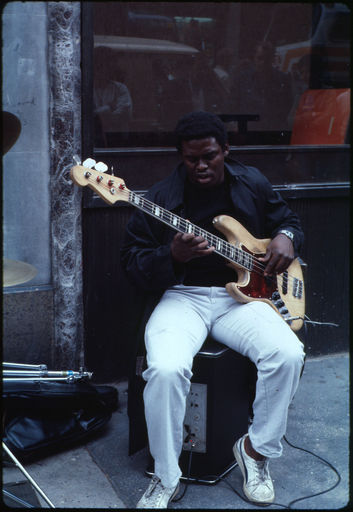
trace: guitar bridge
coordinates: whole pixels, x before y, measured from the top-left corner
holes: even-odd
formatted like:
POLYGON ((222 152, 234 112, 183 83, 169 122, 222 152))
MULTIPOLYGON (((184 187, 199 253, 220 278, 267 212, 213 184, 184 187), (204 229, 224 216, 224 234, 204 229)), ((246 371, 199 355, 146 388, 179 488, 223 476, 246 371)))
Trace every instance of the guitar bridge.
POLYGON ((293 281, 293 296, 296 298, 302 298, 303 290, 303 282, 297 278, 294 278, 293 281))

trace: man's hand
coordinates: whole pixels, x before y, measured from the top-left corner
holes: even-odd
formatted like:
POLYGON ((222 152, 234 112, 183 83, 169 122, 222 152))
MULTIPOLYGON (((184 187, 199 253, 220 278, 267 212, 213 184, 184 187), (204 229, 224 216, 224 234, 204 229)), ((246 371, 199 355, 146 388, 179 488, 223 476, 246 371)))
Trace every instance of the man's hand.
POLYGON ((205 256, 211 254, 215 250, 213 246, 208 248, 208 242, 204 238, 200 236, 196 236, 191 233, 177 233, 174 237, 171 244, 171 252, 173 257, 176 261, 184 263, 194 258, 199 257, 205 256))
POLYGON ((294 259, 294 249, 293 245, 291 241, 286 235, 282 234, 278 234, 269 244, 267 248, 266 254, 263 258, 259 258, 259 260, 266 264, 264 272, 265 276, 277 274, 280 274, 285 271, 294 259))

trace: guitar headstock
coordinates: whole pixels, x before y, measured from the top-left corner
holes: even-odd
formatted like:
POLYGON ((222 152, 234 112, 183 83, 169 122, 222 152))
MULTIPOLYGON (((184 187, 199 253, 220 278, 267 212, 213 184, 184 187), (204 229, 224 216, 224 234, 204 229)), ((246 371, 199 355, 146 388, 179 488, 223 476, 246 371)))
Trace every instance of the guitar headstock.
POLYGON ((118 201, 129 201, 129 191, 126 186, 124 180, 115 176, 105 174, 108 169, 106 165, 100 162, 97 165, 93 160, 88 159, 81 165, 76 165, 71 168, 70 172, 70 176, 73 182, 79 186, 83 187, 88 186, 100 196, 103 200, 109 204, 113 204, 118 201), (84 165, 87 161, 90 165, 93 161, 95 168, 86 166, 84 165))

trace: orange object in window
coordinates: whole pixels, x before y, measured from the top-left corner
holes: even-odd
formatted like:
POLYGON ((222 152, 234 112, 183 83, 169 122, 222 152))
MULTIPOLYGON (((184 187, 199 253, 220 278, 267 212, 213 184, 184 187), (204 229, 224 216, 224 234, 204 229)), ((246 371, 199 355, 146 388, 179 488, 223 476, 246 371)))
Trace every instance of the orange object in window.
POLYGON ((321 90, 307 90, 301 96, 295 116, 291 139, 291 144, 298 144, 302 145, 315 144, 344 144, 346 141, 346 137, 350 114, 350 89, 325 89, 321 90))

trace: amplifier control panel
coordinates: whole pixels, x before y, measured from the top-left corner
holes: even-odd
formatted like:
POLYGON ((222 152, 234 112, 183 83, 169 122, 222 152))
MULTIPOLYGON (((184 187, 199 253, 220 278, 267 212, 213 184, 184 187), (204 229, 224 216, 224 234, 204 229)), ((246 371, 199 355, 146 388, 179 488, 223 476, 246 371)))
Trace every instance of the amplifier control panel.
POLYGON ((190 391, 187 398, 184 425, 184 437, 183 450, 191 450, 201 453, 206 453, 206 443, 207 407, 207 384, 191 383, 190 391))

